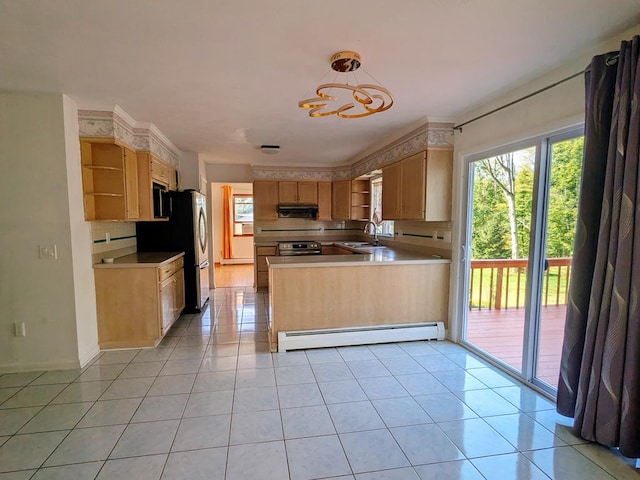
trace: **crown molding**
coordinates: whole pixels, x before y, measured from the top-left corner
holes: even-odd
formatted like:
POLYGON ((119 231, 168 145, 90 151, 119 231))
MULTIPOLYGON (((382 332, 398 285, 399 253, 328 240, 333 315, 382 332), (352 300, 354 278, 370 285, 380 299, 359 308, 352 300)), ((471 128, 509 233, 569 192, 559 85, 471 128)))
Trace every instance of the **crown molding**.
POLYGON ((287 179, 310 180, 343 180, 352 179, 383 167, 419 152, 432 148, 442 149, 447 148, 453 149, 453 122, 437 122, 431 121, 420 126, 387 145, 346 166, 320 168, 290 167, 278 166, 252 167, 254 179, 267 179, 280 180, 287 179))
POLYGON ((154 124, 145 122, 138 122, 119 106, 115 105, 104 111, 105 106, 93 108, 83 108, 78 110, 79 130, 79 137, 91 137, 114 138, 137 151, 148 151, 162 160, 177 168, 180 151, 154 124))

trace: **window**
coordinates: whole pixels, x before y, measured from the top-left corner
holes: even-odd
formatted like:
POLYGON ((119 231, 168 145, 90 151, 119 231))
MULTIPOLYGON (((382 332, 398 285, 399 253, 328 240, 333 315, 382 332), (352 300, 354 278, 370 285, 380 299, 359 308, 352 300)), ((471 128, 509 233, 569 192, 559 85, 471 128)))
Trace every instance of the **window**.
POLYGON ((233 228, 234 236, 253 236, 253 196, 245 194, 233 194, 233 215, 234 223, 233 228))
POLYGON ((371 220, 377 225, 376 229, 379 235, 393 237, 394 233, 394 221, 382 221, 382 175, 371 179, 371 220))

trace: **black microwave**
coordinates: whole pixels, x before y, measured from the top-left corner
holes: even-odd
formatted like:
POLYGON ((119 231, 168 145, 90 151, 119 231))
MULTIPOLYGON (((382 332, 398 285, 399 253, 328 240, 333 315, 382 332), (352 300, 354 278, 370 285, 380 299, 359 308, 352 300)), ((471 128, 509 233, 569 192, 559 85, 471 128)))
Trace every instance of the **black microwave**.
POLYGON ((153 206, 154 218, 168 218, 171 214, 171 198, 167 189, 164 185, 153 182, 153 206))

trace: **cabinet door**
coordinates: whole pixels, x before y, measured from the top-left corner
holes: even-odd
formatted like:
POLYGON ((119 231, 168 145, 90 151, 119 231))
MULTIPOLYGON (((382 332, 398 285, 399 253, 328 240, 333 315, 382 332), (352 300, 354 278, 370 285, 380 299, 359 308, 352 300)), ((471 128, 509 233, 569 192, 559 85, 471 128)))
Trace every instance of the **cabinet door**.
POLYGON ((328 221, 332 219, 331 207, 332 201, 332 186, 331 182, 318 182, 317 186, 318 200, 318 220, 324 221, 328 221))
POLYGON ((297 182, 298 198, 298 203, 303 204, 318 204, 318 182, 312 181, 303 181, 301 182, 297 182))
POLYGON ((406 159, 401 162, 402 167, 401 208, 401 218, 407 220, 425 220, 425 184, 426 166, 425 153, 421 152, 406 159))
POLYGON ((453 164, 453 150, 427 150, 426 191, 425 220, 430 221, 451 221, 452 172, 453 164))
POLYGON ((154 182, 164 185, 168 187, 169 185, 169 180, 168 169, 166 165, 159 159, 151 154, 151 164, 152 178, 154 182))
POLYGON ((184 274, 184 270, 180 269, 173 275, 175 288, 174 289, 174 321, 179 317, 183 310, 185 306, 185 297, 184 274))
POLYGON ((278 184, 278 203, 297 203, 297 187, 298 183, 294 181, 279 181, 278 184))
POLYGON ((349 220, 350 216, 351 202, 350 204, 351 194, 351 180, 346 180, 344 181, 335 181, 332 185, 332 216, 333 220, 349 220))
POLYGON ((401 194, 402 182, 401 175, 402 168, 401 161, 382 168, 383 175, 382 182, 382 220, 396 220, 401 219, 401 194))
POLYGON ((138 179, 138 172, 137 157, 135 152, 125 147, 124 150, 124 161, 125 197, 125 215, 126 219, 139 219, 139 213, 138 179))
POLYGON ((176 288, 174 280, 175 275, 164 280, 160 285, 160 300, 161 310, 162 332, 164 336, 174 321, 174 314, 176 307, 175 302, 176 296, 175 292, 176 288))
POLYGON ((278 201, 278 181, 255 181, 253 185, 254 209, 254 220, 273 220, 278 218, 276 209, 278 201))

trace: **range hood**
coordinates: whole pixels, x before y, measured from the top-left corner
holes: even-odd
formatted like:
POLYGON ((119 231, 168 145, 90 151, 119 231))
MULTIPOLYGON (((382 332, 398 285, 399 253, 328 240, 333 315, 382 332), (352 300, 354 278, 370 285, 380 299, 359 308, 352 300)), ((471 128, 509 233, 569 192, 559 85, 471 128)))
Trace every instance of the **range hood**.
POLYGON ((318 212, 318 205, 312 204, 280 204, 277 206, 278 218, 307 218, 316 219, 318 212))

